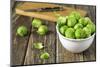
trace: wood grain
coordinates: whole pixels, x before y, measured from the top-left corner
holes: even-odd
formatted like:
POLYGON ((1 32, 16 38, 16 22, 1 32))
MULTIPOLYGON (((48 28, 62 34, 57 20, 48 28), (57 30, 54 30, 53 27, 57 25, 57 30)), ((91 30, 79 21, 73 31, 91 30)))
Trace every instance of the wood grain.
POLYGON ((57 44, 56 49, 57 47, 56 58, 57 58, 56 61, 58 63, 73 62, 75 62, 84 61, 83 57, 83 53, 81 53, 75 54, 70 52, 64 48, 61 44, 59 40, 59 37, 57 35, 57 44))
POLYGON ((14 65, 22 65, 23 63, 24 58, 26 49, 27 47, 28 37, 29 39, 29 33, 28 35, 28 36, 22 37, 16 35, 16 31, 19 26, 23 25, 27 27, 28 28, 28 32, 30 33, 30 18, 21 16, 21 17, 17 19, 15 23, 12 23, 12 29, 13 31, 11 35, 12 35, 12 42, 11 49, 12 47, 11 51, 12 55, 11 53, 11 64, 14 65))

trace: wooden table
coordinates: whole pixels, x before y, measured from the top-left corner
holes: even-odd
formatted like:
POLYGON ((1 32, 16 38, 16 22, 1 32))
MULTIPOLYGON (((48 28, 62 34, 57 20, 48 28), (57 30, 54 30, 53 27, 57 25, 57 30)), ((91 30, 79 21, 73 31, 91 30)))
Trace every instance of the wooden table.
MULTIPOLYGON (((11 49, 11 65, 30 65, 34 64, 32 65, 41 64, 46 64, 63 63, 76 62, 91 61, 95 61, 96 59, 96 37, 94 40, 90 48, 83 52, 82 53, 74 54, 66 50, 61 44, 57 35, 55 27, 56 25, 55 23, 51 23, 48 21, 44 21, 43 19, 43 21, 48 27, 50 32, 45 36, 39 36, 34 30, 34 28, 32 28, 31 23, 33 18, 24 16, 16 15, 14 11, 14 8, 12 11, 12 16, 11 20, 12 18, 11 26, 12 32, 11 30, 12 35, 11 33, 12 38, 11 49), (21 25, 25 25, 28 29, 29 33, 28 35, 29 36, 23 37, 16 36, 16 29, 21 25), (42 42, 45 47, 45 48, 41 50, 33 49, 32 48, 32 44, 37 41, 42 42), (39 58, 41 53, 46 51, 50 54, 50 58, 46 60, 42 60, 39 58)), ((71 7, 77 9, 82 9, 87 11, 87 16, 89 16, 92 20, 92 22, 93 20, 95 24, 96 22, 96 7, 94 6, 90 6, 76 5, 72 5, 66 4, 68 5, 63 5, 66 6, 71 7)), ((15 7, 19 5, 24 2, 16 2, 16 3, 15 7)))

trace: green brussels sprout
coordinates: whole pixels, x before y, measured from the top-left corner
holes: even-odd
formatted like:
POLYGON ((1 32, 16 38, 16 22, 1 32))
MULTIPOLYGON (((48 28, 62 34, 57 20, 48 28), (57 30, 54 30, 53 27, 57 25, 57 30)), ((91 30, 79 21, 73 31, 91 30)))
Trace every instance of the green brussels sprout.
POLYGON ((49 53, 45 52, 41 54, 40 57, 42 59, 48 59, 50 57, 49 53))
POLYGON ((65 30, 69 27, 66 25, 62 26, 60 28, 60 32, 63 36, 65 34, 65 30))
POLYGON ((28 31, 26 27, 25 26, 21 26, 19 27, 18 27, 17 31, 17 35, 22 36, 22 37, 26 35, 27 35, 28 31))
POLYGON ((73 39, 75 38, 75 33, 74 35, 75 30, 72 28, 68 28, 65 32, 65 37, 73 39))
POLYGON ((83 30, 84 30, 86 34, 86 38, 87 37, 91 36, 91 29, 87 27, 84 27, 83 30))
POLYGON ((91 24, 92 22, 92 21, 89 17, 85 17, 85 21, 87 24, 91 24))
POLYGON ((71 12, 72 13, 68 16, 70 17, 74 17, 76 20, 80 19, 81 16, 80 13, 79 13, 75 11, 71 12))
POLYGON ((46 25, 42 25, 38 28, 37 33, 40 35, 45 35, 48 31, 48 27, 46 25))
POLYGON ((76 29, 75 34, 76 39, 81 39, 86 37, 86 34, 84 30, 80 28, 78 29, 76 29))
POLYGON ((77 22, 77 20, 73 17, 68 17, 68 21, 67 24, 69 27, 73 27, 77 22))
POLYGON ((44 47, 42 43, 40 42, 36 42, 38 43, 34 43, 32 47, 38 49, 42 49, 44 47))
POLYGON ((93 24, 87 24, 87 26, 86 27, 91 29, 91 33, 94 33, 95 31, 95 24, 91 23, 93 24))
POLYGON ((64 16, 66 17, 67 20, 68 18, 68 16, 64 16))
POLYGON ((74 29, 78 29, 81 28, 82 30, 83 26, 83 25, 79 23, 77 23, 74 27, 74 29))
POLYGON ((79 23, 80 23, 84 26, 85 26, 89 23, 85 20, 86 19, 82 17, 82 18, 79 19, 79 23))
POLYGON ((57 23, 59 26, 66 24, 67 18, 68 17, 61 16, 59 18, 58 16, 57 23))
POLYGON ((36 19, 33 19, 32 23, 32 27, 36 27, 37 28, 42 25, 42 21, 40 19, 34 18, 36 19))

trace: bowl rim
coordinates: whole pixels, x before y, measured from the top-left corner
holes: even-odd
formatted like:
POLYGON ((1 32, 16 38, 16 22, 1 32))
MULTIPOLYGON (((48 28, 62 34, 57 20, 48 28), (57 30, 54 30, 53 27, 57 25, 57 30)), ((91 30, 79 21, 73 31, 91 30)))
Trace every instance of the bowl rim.
POLYGON ((82 41, 90 39, 95 36, 95 33, 91 36, 87 38, 81 39, 73 39, 65 37, 59 32, 58 28, 58 24, 56 24, 56 32, 63 38, 67 40, 74 41, 82 41))

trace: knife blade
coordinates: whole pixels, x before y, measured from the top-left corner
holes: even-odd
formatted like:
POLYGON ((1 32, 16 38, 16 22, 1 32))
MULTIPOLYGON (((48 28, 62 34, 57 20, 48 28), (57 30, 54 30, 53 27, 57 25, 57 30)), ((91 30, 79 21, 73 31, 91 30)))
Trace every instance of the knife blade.
POLYGON ((23 11, 30 12, 48 12, 59 11, 63 11, 65 9, 62 7, 47 7, 43 8, 39 8, 27 9, 23 11))

